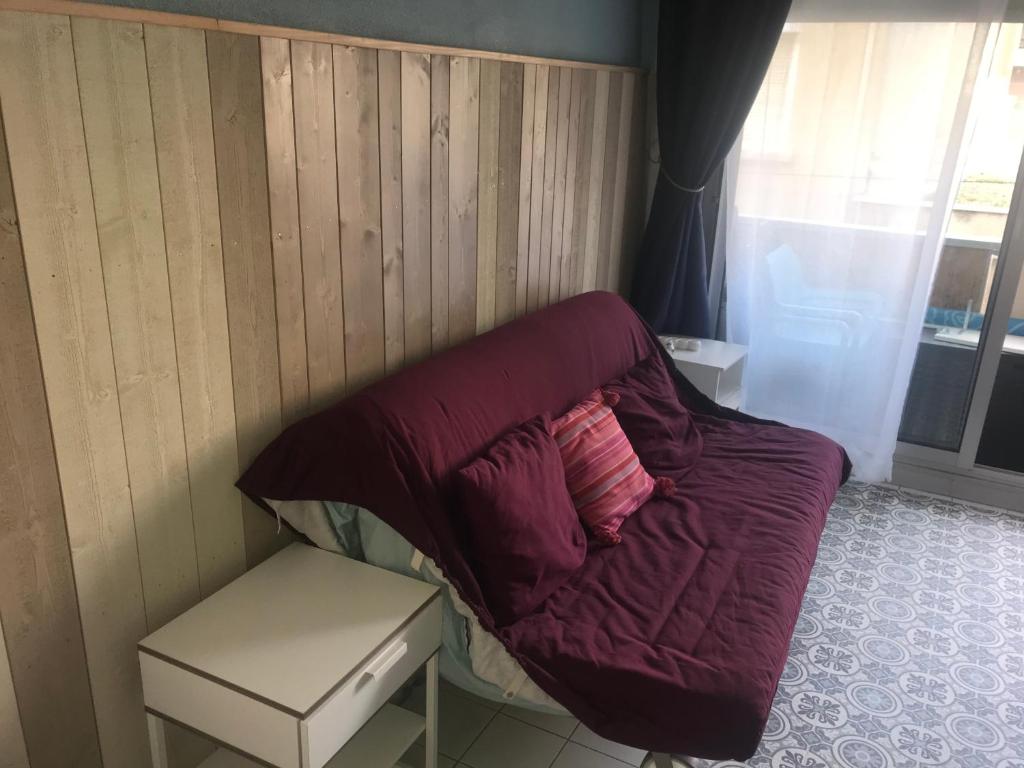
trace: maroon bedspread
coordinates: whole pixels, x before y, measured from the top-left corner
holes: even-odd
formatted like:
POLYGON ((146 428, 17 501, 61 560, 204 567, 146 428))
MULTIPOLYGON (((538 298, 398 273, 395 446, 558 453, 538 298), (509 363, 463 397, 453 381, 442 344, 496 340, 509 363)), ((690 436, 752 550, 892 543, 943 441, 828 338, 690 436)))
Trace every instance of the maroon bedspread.
POLYGON ((582 569, 547 601, 544 610, 500 631, 506 644, 517 649, 530 676, 602 736, 644 748, 718 759, 745 759, 756 750, 775 692, 827 512, 842 477, 844 455, 833 442, 814 433, 777 426, 738 423, 707 416, 698 416, 705 447, 696 467, 678 485, 678 496, 651 501, 624 523, 620 545, 590 551, 582 569))
POLYGON ((353 503, 372 511, 432 558, 489 630, 495 633, 539 685, 599 735, 645 749, 713 758, 747 758, 757 747, 784 662, 828 507, 850 468, 843 449, 821 435, 765 422, 715 406, 676 373, 679 399, 694 411, 705 445, 696 466, 678 476, 676 497, 651 500, 623 525, 621 545, 591 549, 583 566, 534 613, 507 627, 496 628, 465 554, 465 539, 451 495, 450 477, 503 432, 544 411, 560 415, 596 387, 618 377, 652 353, 665 354, 656 338, 621 298, 609 293, 591 293, 571 299, 506 325, 394 375, 289 428, 262 453, 238 484, 252 498, 333 500, 353 503))

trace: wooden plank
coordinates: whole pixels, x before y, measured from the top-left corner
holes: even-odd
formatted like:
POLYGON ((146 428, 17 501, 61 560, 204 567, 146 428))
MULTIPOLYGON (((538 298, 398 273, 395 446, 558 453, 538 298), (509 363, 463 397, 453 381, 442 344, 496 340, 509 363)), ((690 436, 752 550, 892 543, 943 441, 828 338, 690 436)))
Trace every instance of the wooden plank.
POLYGON ((277 38, 261 37, 260 45, 268 185, 280 379, 282 421, 286 426, 306 415, 309 403, 305 317, 300 236, 291 63, 289 41, 277 38))
MULTIPOLYGON (((16 698, 2 624, 0 624, 0 768, 29 768, 29 758, 16 698)), ((98 751, 93 764, 99 766, 98 751)), ((71 759, 78 759, 77 755, 71 759)))
MULTIPOLYGON (((183 39, 180 28, 151 26, 144 30, 153 126, 160 177, 161 207, 172 216, 164 221, 167 265, 190 493, 200 596, 208 595, 244 571, 245 559, 241 496, 230 480, 238 475, 238 464, 221 248, 205 36, 194 29, 183 39), (201 370, 213 363, 215 370, 201 370), (216 353, 212 362, 206 352, 216 353)), ((172 725, 167 728, 168 763, 176 768, 196 765, 209 755, 211 744, 190 732, 172 725)))
POLYGON ((449 93, 451 89, 451 63, 447 56, 430 56, 430 340, 431 348, 436 352, 449 346, 449 220, 449 127, 451 108, 449 93))
POLYGON ((539 305, 540 276, 544 167, 546 148, 546 141, 549 82, 550 68, 545 66, 538 66, 536 73, 533 118, 533 130, 530 204, 528 268, 527 281, 527 311, 534 311, 539 305))
POLYGON ((199 579, 201 596, 209 595, 245 571, 245 555, 241 497, 233 483, 238 474, 238 459, 215 161, 205 37, 201 31, 162 26, 148 26, 144 29, 167 256, 170 292, 199 579))
POLYGON ((516 298, 516 316, 521 316, 527 311, 528 301, 528 282, 531 239, 530 228, 532 217, 532 178, 534 147, 535 102, 537 67, 528 63, 524 68, 523 83, 519 193, 517 245, 516 298))
POLYGON ((600 212, 600 232, 597 259, 596 288, 604 290, 612 290, 612 237, 614 220, 614 203, 618 185, 616 174, 618 169, 617 165, 620 121, 619 117, 622 98, 622 75, 614 72, 610 77, 608 101, 605 121, 607 126, 605 149, 603 164, 603 181, 600 212))
POLYGON ((378 51, 378 80, 380 139, 381 227, 383 275, 385 346, 385 365, 388 372, 395 371, 405 363, 405 353, 403 223, 401 54, 395 51, 378 51))
POLYGON ((454 344, 472 337, 476 330, 476 257, 477 235, 477 168, 478 164, 480 60, 452 57, 450 64, 450 79, 449 236, 449 328, 450 343, 454 344))
POLYGON ((617 146, 615 160, 615 175, 616 181, 612 205, 609 243, 610 251, 608 285, 609 290, 620 291, 622 284, 624 224, 626 202, 628 191, 628 166, 631 143, 631 132, 633 121, 635 75, 624 73, 621 77, 622 84, 619 114, 610 114, 610 119, 617 119, 617 146))
POLYGON ((574 265, 573 236, 575 221, 575 201, 580 131, 580 119, 583 79, 582 73, 572 72, 571 91, 566 162, 561 249, 562 259, 558 298, 562 300, 575 294, 574 283, 574 265))
POLYGON ((142 27, 132 23, 76 18, 71 22, 115 367, 124 440, 128 466, 148 627, 155 630, 199 600, 198 574, 171 309, 161 205, 142 27))
MULTIPOLYGON (((141 24, 72 17, 72 29, 108 309, 139 552, 148 629, 152 631, 184 611, 200 599, 195 527, 192 513, 167 260, 145 48, 141 24)), ((203 748, 203 743, 190 734, 180 731, 168 734, 170 751, 176 755, 203 748)))
POLYGON ((496 269, 495 300, 495 323, 500 324, 512 319, 516 315, 517 283, 518 234, 520 223, 520 193, 523 109, 524 65, 507 62, 501 64, 499 91, 499 108, 497 198, 496 269))
POLYGON ((329 45, 293 41, 291 47, 300 230, 310 401, 311 410, 322 408, 339 398, 344 393, 346 377, 337 169, 334 90, 333 49, 329 45))
POLYGON ((430 202, 431 198, 430 59, 425 54, 401 53, 402 164, 405 354, 407 363, 427 357, 431 348, 431 235, 430 202))
POLYGON ((385 371, 385 347, 381 229, 381 205, 377 65, 376 51, 337 45, 334 49, 336 129, 337 134, 340 219, 341 224, 346 363, 348 389, 353 392, 378 377, 385 371))
POLYGON ((637 255, 640 247, 643 230, 646 201, 645 187, 646 179, 645 135, 646 127, 646 101, 647 85, 643 76, 636 76, 633 93, 632 124, 630 132, 630 151, 628 166, 627 194, 623 240, 623 261, 619 291, 622 296, 630 296, 637 255))
POLYGON ((601 208, 604 182, 605 152, 610 76, 605 72, 597 72, 596 77, 591 138, 590 139, 589 174, 586 236, 584 246, 583 291, 591 291, 597 287, 597 276, 599 243, 601 220, 601 208))
POLYGON ((594 129, 594 105, 596 89, 596 72, 583 72, 579 78, 582 82, 580 98, 580 134, 578 142, 576 188, 574 203, 573 226, 570 258, 572 265, 572 293, 577 294, 583 292, 585 265, 586 240, 589 221, 589 197, 591 158, 594 129))
MULTIPOLYGON (((560 78, 560 70, 553 68, 549 74, 547 97, 545 134, 546 138, 543 166, 541 223, 540 234, 540 248, 537 291, 538 295, 537 307, 548 306, 551 274, 551 248, 553 225, 554 197, 554 186, 558 132, 558 113, 560 78)), ((535 194, 537 189, 535 180, 535 194)))
MULTIPOLYGON (((273 266, 263 114, 259 39, 223 32, 207 32, 206 37, 222 241, 239 466, 243 471, 282 428, 282 416, 273 266)), ((289 541, 287 536, 276 536, 272 518, 246 499, 243 509, 246 561, 251 568, 289 541)))
POLYGON ((210 30, 216 30, 246 35, 278 37, 292 40, 403 51, 428 55, 457 55, 511 62, 565 66, 587 69, 605 69, 615 71, 642 71, 635 67, 578 60, 559 59, 431 44, 415 43, 247 22, 193 15, 83 2, 76 0, 0 0, 0 9, 17 10, 138 22, 210 30))
POLYGON ((71 765, 100 766, 100 756, 66 526, 36 338, 4 132, 0 120, 0 318, 0 479, 0 610, 6 635, 6 653, 0 636, 0 766, 27 766, 26 741, 37 766, 71 765))
POLYGON ((450 59, 445 56, 431 56, 431 288, 431 327, 432 349, 434 353, 447 347, 449 343, 449 318, 448 314, 449 292, 449 156, 450 86, 450 59))
POLYGON ((494 60, 485 60, 480 63, 478 204, 476 304, 476 332, 480 333, 492 329, 495 321, 495 300, 497 264, 499 117, 501 63, 494 60))
POLYGON ((555 169, 554 170, 554 199, 553 204, 548 303, 553 303, 559 301, 562 266, 562 246, 566 184, 566 174, 568 161, 569 117, 571 98, 572 75, 570 69, 562 67, 559 71, 559 84, 557 108, 555 169))
POLYGON ((0 68, 5 73, 0 92, 29 284, 67 524, 102 756, 106 765, 143 765, 148 759, 135 641, 147 632, 140 571, 101 266, 69 20, 65 18, 4 12, 0 17, 0 68))

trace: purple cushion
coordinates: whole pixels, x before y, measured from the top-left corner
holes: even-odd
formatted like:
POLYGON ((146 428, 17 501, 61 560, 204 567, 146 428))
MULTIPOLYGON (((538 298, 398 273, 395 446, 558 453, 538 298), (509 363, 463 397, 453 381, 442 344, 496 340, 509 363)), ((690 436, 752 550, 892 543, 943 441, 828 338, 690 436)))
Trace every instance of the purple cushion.
POLYGON ((681 404, 674 383, 659 354, 655 353, 631 368, 623 376, 608 383, 604 388, 619 395, 619 399, 613 408, 615 415, 646 470, 653 475, 667 476, 677 481, 695 465, 702 452, 703 439, 688 409, 681 404))
POLYGON ((457 472, 455 483, 462 516, 466 527, 473 567, 494 618, 499 625, 508 625, 534 610, 582 564, 586 553, 586 538, 567 489, 561 457, 545 417, 538 417, 507 432, 480 457, 457 472))

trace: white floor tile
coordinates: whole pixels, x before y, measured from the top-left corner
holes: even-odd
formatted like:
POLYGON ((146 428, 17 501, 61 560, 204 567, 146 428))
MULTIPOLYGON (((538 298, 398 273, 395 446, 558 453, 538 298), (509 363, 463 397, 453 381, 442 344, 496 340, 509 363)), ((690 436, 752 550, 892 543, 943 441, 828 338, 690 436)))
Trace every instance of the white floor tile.
POLYGON ((543 713, 511 705, 505 705, 501 711, 507 715, 528 724, 542 729, 567 739, 576 728, 579 721, 574 717, 567 715, 558 715, 543 713))
POLYGON ((462 758, 461 762, 472 768, 548 768, 566 741, 552 734, 519 721, 499 712, 462 758))
POLYGON ((581 724, 570 737, 572 741, 636 767, 640 768, 647 753, 646 751, 619 744, 603 738, 581 724))
POLYGON ((628 764, 575 743, 568 742, 550 768, 631 768, 628 764))
MULTIPOLYGON (((497 713, 493 710, 455 694, 448 687, 442 687, 439 691, 439 715, 438 728, 439 752, 443 755, 458 760, 497 713)), ((425 713, 425 687, 417 686, 401 706, 421 714, 425 713)), ((421 735, 419 743, 424 739, 421 735)))
MULTIPOLYGON (((400 760, 396 768, 424 768, 425 764, 425 747, 421 744, 416 742, 403 756, 400 760)), ((438 768, 454 768, 456 764, 454 760, 448 757, 439 754, 438 759, 438 768)))
POLYGON ((440 698, 439 719, 439 751, 443 754, 459 760, 477 737, 478 737, 495 715, 495 711, 481 705, 453 695, 440 698))

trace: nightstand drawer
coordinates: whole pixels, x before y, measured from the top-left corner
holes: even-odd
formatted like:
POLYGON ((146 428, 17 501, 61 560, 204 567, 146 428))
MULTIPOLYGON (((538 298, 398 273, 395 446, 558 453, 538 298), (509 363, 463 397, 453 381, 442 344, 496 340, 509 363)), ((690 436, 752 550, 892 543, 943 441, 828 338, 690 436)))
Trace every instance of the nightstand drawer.
POLYGON ((316 706, 301 724, 300 733, 305 765, 315 768, 323 766, 388 699, 404 682, 438 650, 441 642, 441 600, 438 596, 428 604, 377 653, 351 675, 342 685, 316 706))

